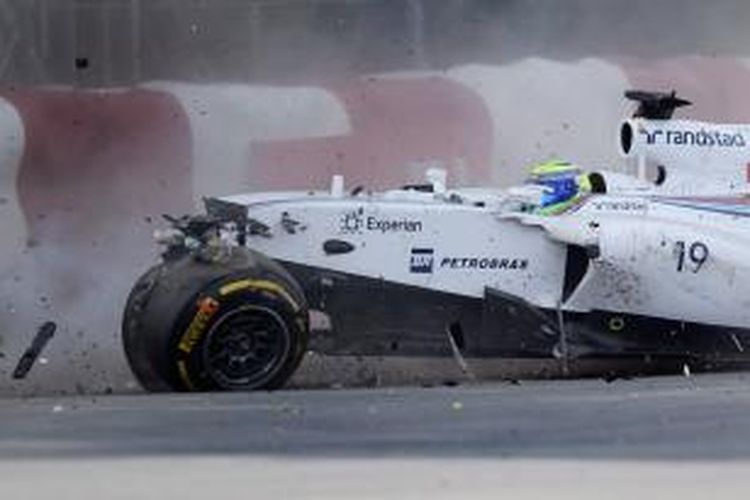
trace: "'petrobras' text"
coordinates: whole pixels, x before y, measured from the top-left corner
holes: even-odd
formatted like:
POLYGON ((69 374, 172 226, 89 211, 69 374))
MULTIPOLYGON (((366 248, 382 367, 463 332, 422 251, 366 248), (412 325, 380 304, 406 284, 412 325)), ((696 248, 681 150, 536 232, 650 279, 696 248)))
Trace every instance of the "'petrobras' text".
POLYGON ((528 266, 528 260, 521 258, 500 258, 478 257, 443 257, 440 262, 440 269, 468 269, 491 270, 525 270, 528 266))

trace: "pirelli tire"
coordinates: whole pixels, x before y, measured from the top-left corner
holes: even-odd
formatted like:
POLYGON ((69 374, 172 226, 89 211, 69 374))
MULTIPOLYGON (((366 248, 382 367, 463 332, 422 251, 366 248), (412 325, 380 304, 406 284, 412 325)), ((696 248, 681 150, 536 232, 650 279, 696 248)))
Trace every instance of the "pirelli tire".
POLYGON ((231 255, 216 262, 205 262, 190 256, 158 265, 148 271, 137 281, 128 298, 123 316, 122 337, 126 356, 133 372, 146 390, 159 392, 163 391, 272 390, 282 387, 295 371, 306 349, 309 329, 308 308, 303 292, 292 276, 277 263, 254 251, 242 248, 234 250, 231 255))

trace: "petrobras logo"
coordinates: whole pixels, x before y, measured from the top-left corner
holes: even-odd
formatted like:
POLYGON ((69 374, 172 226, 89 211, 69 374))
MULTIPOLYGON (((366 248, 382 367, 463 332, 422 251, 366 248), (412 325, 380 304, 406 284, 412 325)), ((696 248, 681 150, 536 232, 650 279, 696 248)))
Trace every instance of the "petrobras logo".
POLYGON ((430 248, 412 248, 410 260, 410 272, 418 274, 430 274, 433 272, 434 260, 434 249, 430 248))
POLYGON ((475 270, 525 270, 528 266, 528 260, 523 258, 493 257, 487 257, 472 256, 468 257, 443 257, 440 262, 440 269, 475 270))
POLYGON ((348 234, 361 234, 367 232, 371 232, 384 234, 395 233, 417 233, 422 232, 423 228, 422 221, 406 217, 387 217, 375 215, 366 215, 363 207, 344 213, 340 218, 339 228, 341 233, 348 234))
POLYGON ((647 144, 650 145, 662 144, 669 145, 685 145, 703 147, 712 147, 741 148, 746 147, 747 143, 744 136, 741 131, 730 132, 726 132, 719 130, 709 130, 701 129, 697 131, 691 130, 664 130, 660 129, 648 130, 644 127, 640 127, 638 132, 644 136, 647 144))
POLYGON ((436 263, 439 259, 439 264, 436 269, 443 270, 501 271, 522 271, 527 269, 529 265, 528 260, 524 258, 498 257, 472 256, 463 256, 459 257, 451 256, 442 256, 436 261, 434 248, 412 248, 410 256, 409 269, 411 273, 420 274, 431 274, 435 271, 436 263))

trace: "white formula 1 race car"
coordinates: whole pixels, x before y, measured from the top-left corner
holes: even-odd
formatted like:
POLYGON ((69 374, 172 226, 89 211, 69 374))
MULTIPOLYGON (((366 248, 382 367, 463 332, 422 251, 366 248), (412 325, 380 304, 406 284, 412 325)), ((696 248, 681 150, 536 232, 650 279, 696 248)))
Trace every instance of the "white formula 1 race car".
POLYGON ((641 103, 635 118, 621 125, 622 153, 637 157, 641 178, 604 172, 587 174, 588 193, 579 194, 554 213, 539 210, 539 186, 524 186, 508 190, 448 189, 441 171, 429 171, 427 183, 379 193, 345 192, 342 178, 335 177, 328 192, 275 192, 206 199, 206 214, 172 220, 173 229, 162 234, 163 261, 139 279, 126 303, 122 337, 130 364, 139 381, 149 390, 243 390, 279 388, 291 376, 307 348, 330 354, 452 356, 455 349, 470 357, 667 356, 727 359, 742 358, 750 332, 749 201, 744 195, 747 133, 744 127, 670 120, 674 108, 685 103, 671 94, 631 93, 641 103), (703 164, 687 161, 690 147, 702 155, 703 164), (656 183, 644 181, 646 168, 655 168, 656 183), (320 321, 311 332, 311 311, 320 321))

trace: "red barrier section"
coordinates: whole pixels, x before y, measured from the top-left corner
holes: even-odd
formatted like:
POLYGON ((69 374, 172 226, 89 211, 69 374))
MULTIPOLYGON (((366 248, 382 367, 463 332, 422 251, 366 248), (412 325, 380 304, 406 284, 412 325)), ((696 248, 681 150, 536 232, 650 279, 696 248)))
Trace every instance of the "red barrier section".
POLYGON ((53 214, 66 220, 66 239, 92 241, 121 228, 116 225, 143 214, 156 214, 166 211, 182 211, 190 209, 192 148, 189 124, 180 104, 169 94, 144 90, 134 90, 123 92, 79 92, 67 90, 24 90, 1 92, 18 110, 25 127, 26 145, 19 175, 19 193, 33 239, 45 240, 43 226, 62 222, 50 219, 53 214))
MULTIPOLYGON (((153 219, 163 213, 186 213, 192 211, 192 148, 189 124, 180 104, 169 94, 144 90, 93 92, 65 90, 28 89, 4 91, 0 93, 16 107, 23 121, 26 139, 18 183, 20 202, 27 220, 30 252, 36 267, 24 277, 29 282, 42 282, 40 293, 66 316, 79 317, 95 308, 94 316, 106 311, 109 324, 133 277, 151 262, 153 219), (113 297, 112 302, 98 305, 104 296, 113 297)), ((97 319, 79 318, 89 326, 97 325, 97 319)))
POLYGON ((451 169, 459 165, 464 169, 459 173, 466 182, 480 182, 490 178, 493 137, 492 119, 482 98, 466 87, 442 77, 405 79, 361 79, 345 85, 333 86, 328 89, 343 102, 351 123, 352 131, 350 135, 342 137, 289 140, 254 144, 249 160, 248 181, 264 189, 321 187, 327 185, 332 174, 343 173, 349 184, 363 184, 369 187, 384 187, 402 183, 410 176, 412 181, 421 179, 422 169, 407 170, 410 165, 440 162, 451 169))

